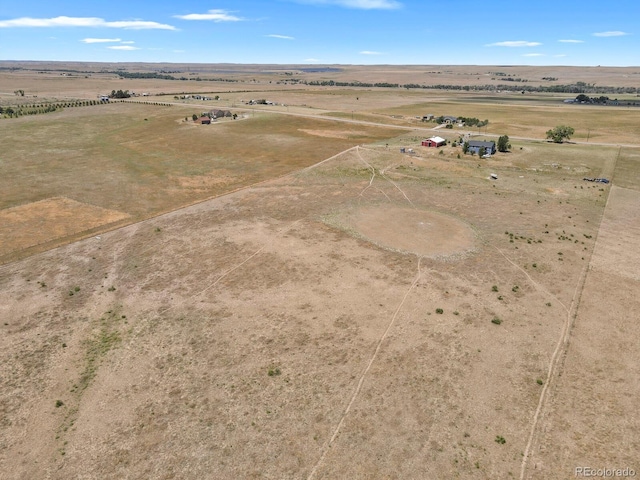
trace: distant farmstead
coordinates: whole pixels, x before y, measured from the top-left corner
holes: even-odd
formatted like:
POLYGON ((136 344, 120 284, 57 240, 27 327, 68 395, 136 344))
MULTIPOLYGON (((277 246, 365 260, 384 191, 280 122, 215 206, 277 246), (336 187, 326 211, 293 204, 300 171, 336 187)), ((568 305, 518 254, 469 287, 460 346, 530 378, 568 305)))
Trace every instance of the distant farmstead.
POLYGON ((210 118, 207 116, 201 116, 196 122, 204 125, 205 124, 211 124, 211 118, 210 118))
POLYGON ((445 139, 438 136, 434 136, 434 137, 429 138, 422 141, 420 145, 427 147, 439 147, 447 144, 445 139))

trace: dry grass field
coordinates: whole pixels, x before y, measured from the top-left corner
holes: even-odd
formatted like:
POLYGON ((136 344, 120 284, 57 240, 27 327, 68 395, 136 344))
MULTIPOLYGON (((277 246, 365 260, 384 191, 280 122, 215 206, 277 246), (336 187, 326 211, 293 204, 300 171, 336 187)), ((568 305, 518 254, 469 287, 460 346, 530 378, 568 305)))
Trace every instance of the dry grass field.
MULTIPOLYGON (((392 89, 336 89, 268 84, 281 74, 238 65, 219 102, 175 101, 170 94, 159 98, 173 106, 126 103, 67 108, 59 112, 0 121, 4 147, 0 173, 0 479, 198 479, 202 478, 379 479, 563 479, 575 478, 575 467, 640 469, 638 352, 640 205, 640 122, 634 110, 562 105, 542 95, 525 100, 431 91, 399 92, 392 89), (437 133, 453 141, 467 131, 415 122, 415 116, 430 113, 490 118, 488 132, 468 132, 481 138, 509 134, 513 149, 486 159, 461 154, 461 147, 424 148, 420 139, 437 133), (195 126, 190 115, 223 104, 239 114, 238 119, 195 126), (549 144, 543 132, 561 122, 576 127, 575 143, 549 144), (266 97, 282 105, 248 106, 241 101, 266 97), (582 177, 610 177, 612 184, 587 183, 582 177)), ((0 71, 0 92, 13 92, 20 81, 49 98, 89 98, 114 82, 100 75, 52 78, 49 84, 32 71, 0 71)), ((417 78, 428 69, 433 77, 472 78, 475 67, 426 67, 395 71, 390 67, 348 67, 335 76, 375 81, 417 78)), ((632 72, 612 69, 554 69, 573 80, 620 84, 632 72)), ((166 81, 135 80, 150 91, 169 93, 166 81)), ((542 77, 553 72, 523 66, 516 74, 542 77)), ((198 72, 215 78, 226 67, 198 72)), ((176 82, 176 93, 195 82, 176 82)), ((332 73, 308 73, 311 79, 332 73)))

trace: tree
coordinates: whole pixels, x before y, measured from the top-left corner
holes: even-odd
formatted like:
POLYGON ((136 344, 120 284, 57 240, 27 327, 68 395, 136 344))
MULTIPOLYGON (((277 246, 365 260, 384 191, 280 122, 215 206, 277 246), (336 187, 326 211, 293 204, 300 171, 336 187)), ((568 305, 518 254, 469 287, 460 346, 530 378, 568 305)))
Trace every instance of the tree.
POLYGON ((551 139, 555 143, 563 143, 564 139, 568 139, 574 134, 574 130, 572 127, 560 125, 546 132, 546 138, 551 139))
POLYGON ((499 137, 498 141, 497 146, 498 151, 503 152, 507 152, 511 147, 511 146, 509 142, 509 137, 506 135, 504 135, 499 137))
POLYGON ((478 151, 478 153, 479 157, 483 157, 486 153, 486 148, 484 147, 480 147, 478 151))
POLYGON ((197 121, 198 117, 195 113, 192 115, 192 117, 193 121, 197 121))
POLYGON ((469 150, 469 143, 465 141, 462 146, 462 150, 464 154, 467 154, 469 150))

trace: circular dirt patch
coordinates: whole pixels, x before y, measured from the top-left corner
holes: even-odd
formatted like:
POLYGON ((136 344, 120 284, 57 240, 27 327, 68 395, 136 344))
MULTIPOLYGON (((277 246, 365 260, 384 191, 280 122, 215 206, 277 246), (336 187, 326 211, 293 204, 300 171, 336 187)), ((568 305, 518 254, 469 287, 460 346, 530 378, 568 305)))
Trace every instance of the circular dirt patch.
POLYGON ((383 205, 361 207, 346 218, 347 226, 364 238, 380 246, 424 256, 431 257, 449 256, 468 252, 473 248, 475 236, 473 230, 465 223, 450 216, 434 212, 405 207, 383 205))

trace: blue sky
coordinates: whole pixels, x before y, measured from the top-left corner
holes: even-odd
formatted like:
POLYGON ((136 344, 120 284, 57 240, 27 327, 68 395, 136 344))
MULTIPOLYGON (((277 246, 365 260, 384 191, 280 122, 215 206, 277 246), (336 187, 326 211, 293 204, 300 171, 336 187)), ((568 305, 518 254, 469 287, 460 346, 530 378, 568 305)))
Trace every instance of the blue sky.
POLYGON ((53 60, 68 61, 322 64, 579 65, 640 66, 640 2, 633 0, 567 2, 544 0, 525 1, 517 0, 455 0, 448 2, 405 0, 311 0, 133 1, 39 0, 12 2, 5 0, 0 11, 0 60, 53 60))

